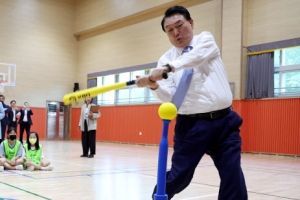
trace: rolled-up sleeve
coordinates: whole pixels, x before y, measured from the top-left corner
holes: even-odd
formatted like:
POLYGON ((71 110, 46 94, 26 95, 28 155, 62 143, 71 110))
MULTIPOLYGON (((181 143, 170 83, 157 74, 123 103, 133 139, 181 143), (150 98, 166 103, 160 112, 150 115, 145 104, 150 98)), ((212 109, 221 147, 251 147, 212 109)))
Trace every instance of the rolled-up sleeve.
MULTIPOLYGON (((160 80, 162 81, 157 81, 157 84, 160 86, 155 90, 151 90, 152 93, 154 97, 162 102, 167 102, 171 101, 171 99, 174 94, 176 90, 176 86, 173 80, 171 73, 167 79, 160 80)), ((157 67, 162 67, 164 64, 160 61, 159 60, 157 67)))
POLYGON ((180 70, 182 69, 191 68, 195 68, 195 66, 203 67, 207 67, 207 61, 215 57, 220 55, 219 49, 215 42, 215 41, 211 33, 207 32, 203 32, 197 43, 190 52, 182 55, 175 60, 170 62, 169 64, 173 66, 175 68, 175 72, 180 70))

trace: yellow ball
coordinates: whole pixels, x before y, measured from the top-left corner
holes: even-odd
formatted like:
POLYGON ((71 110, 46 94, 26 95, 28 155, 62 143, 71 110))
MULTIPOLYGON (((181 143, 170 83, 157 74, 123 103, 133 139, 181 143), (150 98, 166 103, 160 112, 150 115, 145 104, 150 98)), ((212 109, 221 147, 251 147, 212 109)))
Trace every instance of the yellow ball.
POLYGON ((177 110, 176 106, 172 103, 168 102, 161 104, 158 110, 158 113, 161 119, 170 120, 174 119, 175 118, 177 114, 177 110))

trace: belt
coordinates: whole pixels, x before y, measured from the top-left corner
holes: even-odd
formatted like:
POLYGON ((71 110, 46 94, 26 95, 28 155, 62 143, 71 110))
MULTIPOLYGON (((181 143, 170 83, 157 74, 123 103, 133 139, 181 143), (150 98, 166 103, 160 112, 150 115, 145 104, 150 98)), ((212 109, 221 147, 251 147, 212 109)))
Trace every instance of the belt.
POLYGON ((182 114, 178 114, 179 116, 184 117, 194 118, 207 119, 218 119, 223 117, 230 113, 232 110, 232 106, 229 107, 221 110, 220 110, 204 113, 188 114, 186 115, 182 114))

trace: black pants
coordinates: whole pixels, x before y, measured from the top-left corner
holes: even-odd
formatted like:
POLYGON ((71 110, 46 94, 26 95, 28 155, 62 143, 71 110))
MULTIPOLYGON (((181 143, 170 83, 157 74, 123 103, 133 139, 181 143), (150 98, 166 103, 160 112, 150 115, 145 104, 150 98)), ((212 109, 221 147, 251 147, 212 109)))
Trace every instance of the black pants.
POLYGON ((5 139, 6 135, 6 129, 7 125, 4 125, 3 122, 2 124, 0 120, 1 126, 1 133, 0 133, 2 137, 1 136, 0 143, 1 145, 1 142, 5 140, 6 138, 5 139))
POLYGON ((23 145, 23 135, 25 129, 28 136, 28 133, 29 135, 31 125, 27 122, 22 122, 20 125, 20 141, 23 145))
POLYGON ((84 126, 84 131, 82 131, 82 141, 83 155, 88 155, 89 152, 89 150, 91 155, 95 155, 96 147, 96 130, 92 130, 88 131, 87 122, 85 119, 84 126))
MULTIPOLYGON (((189 185, 193 177, 195 169, 205 153, 211 157, 218 171, 221 180, 219 192, 218 200, 247 200, 248 198, 244 176, 241 167, 241 146, 242 142, 239 134, 240 132, 239 128, 242 123, 242 119, 234 112, 231 113, 219 119, 212 120, 192 118, 188 118, 177 116, 176 121, 174 140, 174 152, 172 158, 172 166, 166 176, 166 193, 170 200, 175 194, 179 193, 189 185)), ((157 192, 155 187, 153 195, 157 192)))

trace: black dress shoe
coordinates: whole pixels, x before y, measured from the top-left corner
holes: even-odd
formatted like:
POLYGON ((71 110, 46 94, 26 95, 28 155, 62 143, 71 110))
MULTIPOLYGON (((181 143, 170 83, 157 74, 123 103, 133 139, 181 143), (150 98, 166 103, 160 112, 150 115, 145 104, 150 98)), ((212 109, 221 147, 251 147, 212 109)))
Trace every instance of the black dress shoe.
POLYGON ((87 157, 89 156, 84 154, 79 157, 87 157))
POLYGON ((94 156, 95 155, 91 154, 87 157, 89 158, 93 158, 94 156))

